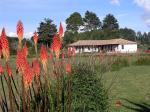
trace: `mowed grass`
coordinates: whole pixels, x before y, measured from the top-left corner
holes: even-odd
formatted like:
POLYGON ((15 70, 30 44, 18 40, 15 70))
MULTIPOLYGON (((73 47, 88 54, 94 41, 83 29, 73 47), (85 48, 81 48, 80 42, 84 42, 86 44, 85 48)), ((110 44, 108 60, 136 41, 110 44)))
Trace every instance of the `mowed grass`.
POLYGON ((109 93, 110 97, 111 109, 110 107, 111 112, 147 112, 146 109, 149 108, 148 112, 150 111, 150 106, 146 106, 146 104, 150 104, 150 66, 132 66, 124 68, 123 68, 118 71, 112 72, 108 72, 104 74, 104 78, 106 86, 106 87, 110 87, 108 86, 112 85, 111 90, 109 93), (119 100, 122 102, 122 106, 118 107, 117 108, 115 103, 119 100), (143 107, 140 107, 141 104, 142 106, 142 103, 145 103, 143 107), (136 103, 140 105, 136 106, 133 104, 136 103), (135 111, 137 108, 137 110, 139 109, 141 111, 135 111), (134 109, 129 109, 129 108, 133 108, 134 109), (112 81, 113 79, 113 83, 111 83, 112 81), (131 102, 133 103, 128 103, 131 102), (114 78, 115 77, 117 78, 114 78))

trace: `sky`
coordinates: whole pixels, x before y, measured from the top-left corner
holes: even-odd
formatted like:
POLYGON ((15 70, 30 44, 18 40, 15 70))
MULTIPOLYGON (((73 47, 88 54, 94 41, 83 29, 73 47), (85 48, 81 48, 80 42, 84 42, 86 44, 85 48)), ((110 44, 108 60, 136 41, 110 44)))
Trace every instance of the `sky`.
POLYGON ((59 26, 59 23, 62 22, 64 29, 66 25, 65 20, 74 12, 78 12, 84 17, 85 12, 88 10, 96 13, 97 15, 100 19, 102 21, 105 16, 110 13, 114 15, 117 19, 121 28, 127 27, 130 28, 134 29, 135 31, 139 31, 146 32, 150 31, 150 0, 0 0, 0 32, 4 26, 5 28, 8 36, 15 36, 16 34, 16 25, 18 20, 22 21, 24 25, 25 34, 23 35, 26 37, 31 37, 33 32, 36 30, 39 25, 39 24, 44 18, 48 18, 52 19, 57 26, 59 26))

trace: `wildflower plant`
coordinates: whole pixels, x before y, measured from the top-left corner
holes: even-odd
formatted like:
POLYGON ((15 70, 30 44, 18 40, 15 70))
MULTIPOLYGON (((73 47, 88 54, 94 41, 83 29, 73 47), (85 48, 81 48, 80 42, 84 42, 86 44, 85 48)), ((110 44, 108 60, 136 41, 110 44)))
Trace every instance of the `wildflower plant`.
POLYGON ((60 22, 60 26, 58 32, 59 33, 54 34, 53 41, 49 49, 44 45, 42 44, 40 47, 39 55, 38 52, 37 46, 38 40, 38 34, 34 31, 33 38, 35 49, 36 57, 34 57, 30 62, 27 55, 31 52, 29 52, 27 47, 26 42, 22 43, 24 33, 24 29, 22 21, 19 20, 16 29, 18 37, 18 47, 16 51, 16 70, 11 66, 10 57, 9 44, 5 31, 5 29, 3 28, 0 39, 0 55, 4 56, 4 61, 2 58, 0 63, 4 62, 5 64, 0 65, 0 77, 2 88, 2 92, 0 92, 0 102, 1 110, 4 112, 33 112, 31 111, 38 112, 46 112, 50 111, 53 112, 57 112, 64 111, 71 112, 71 80, 72 82, 71 75, 71 71, 70 54, 68 57, 67 62, 65 62, 65 55, 62 50, 63 30, 62 24, 60 22), (65 77, 69 77, 68 78, 67 88, 64 83, 65 77), (8 92, 8 95, 5 94, 8 92), (15 73, 14 71, 16 71, 16 75, 15 73), (6 87, 3 86, 6 85, 6 87), (67 93, 65 92, 68 91, 67 93))

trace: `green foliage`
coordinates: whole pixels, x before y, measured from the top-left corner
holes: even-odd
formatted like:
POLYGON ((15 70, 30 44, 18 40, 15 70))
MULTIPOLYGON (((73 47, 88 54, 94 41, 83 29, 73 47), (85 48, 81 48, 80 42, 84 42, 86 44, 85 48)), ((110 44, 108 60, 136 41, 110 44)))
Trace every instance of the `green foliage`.
POLYGON ((100 20, 95 13, 87 11, 86 10, 85 17, 83 19, 85 25, 83 26, 85 26, 84 30, 87 31, 89 31, 99 29, 101 28, 101 24, 100 20))
POLYGON ((150 65, 150 57, 148 56, 142 56, 144 57, 140 57, 133 63, 136 65, 150 65))
POLYGON ((76 112, 107 112, 108 110, 108 96, 102 83, 101 80, 98 79, 95 72, 94 72, 88 64, 84 63, 85 64, 80 64, 75 66, 74 68, 73 75, 73 101, 72 103, 73 107, 73 111, 76 112))
POLYGON ((111 66, 111 71, 117 71, 124 67, 128 67, 129 65, 129 60, 128 62, 127 58, 119 57, 117 57, 114 61, 111 66))
POLYGON ((63 44, 66 45, 74 42, 75 40, 75 35, 77 35, 71 32, 65 32, 65 34, 63 38, 63 44))
POLYGON ((103 21, 103 27, 101 28, 106 29, 112 30, 120 28, 119 27, 118 21, 117 20, 112 14, 108 14, 108 16, 107 14, 103 21))
POLYGON ((67 28, 66 26, 68 32, 69 31, 70 31, 74 33, 78 31, 80 26, 83 25, 82 17, 81 17, 80 13, 76 12, 74 12, 74 13, 70 15, 70 17, 66 19, 67 28))
POLYGON ((44 21, 41 22, 39 27, 38 27, 39 41, 40 43, 49 44, 53 41, 52 40, 54 33, 56 33, 57 29, 56 30, 56 26, 51 19, 47 18, 45 18, 44 21))
POLYGON ((125 39, 130 40, 131 40, 135 41, 136 39, 136 34, 134 30, 127 28, 122 28, 119 30, 120 36, 121 37, 125 39))

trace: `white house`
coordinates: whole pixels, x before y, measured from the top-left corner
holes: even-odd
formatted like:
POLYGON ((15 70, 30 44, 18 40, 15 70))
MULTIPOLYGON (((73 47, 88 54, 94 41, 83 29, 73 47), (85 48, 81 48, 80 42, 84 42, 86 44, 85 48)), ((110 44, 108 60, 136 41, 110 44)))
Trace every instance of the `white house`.
POLYGON ((68 47, 72 48, 70 49, 75 49, 75 53, 79 53, 88 52, 86 53, 90 52, 88 53, 95 52, 100 52, 115 53, 136 53, 137 51, 137 43, 133 41, 126 40, 121 38, 117 39, 103 40, 80 40, 74 43, 68 45, 68 47))

